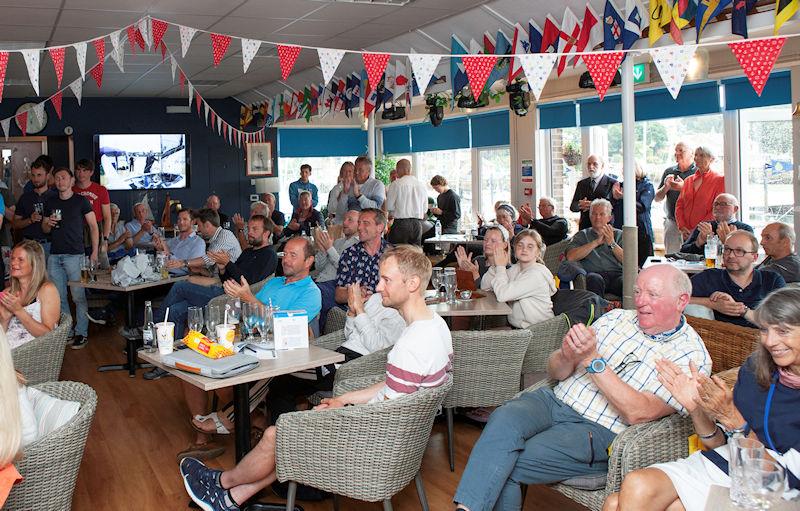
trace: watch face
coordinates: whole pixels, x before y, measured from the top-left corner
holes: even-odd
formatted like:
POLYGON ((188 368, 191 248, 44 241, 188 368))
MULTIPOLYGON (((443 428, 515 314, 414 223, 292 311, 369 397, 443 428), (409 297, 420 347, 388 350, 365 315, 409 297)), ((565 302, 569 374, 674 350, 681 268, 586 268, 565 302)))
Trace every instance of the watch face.
POLYGON ((605 370, 606 366, 606 361, 603 359, 594 359, 590 364, 589 368, 589 372, 595 373, 599 373, 605 370))

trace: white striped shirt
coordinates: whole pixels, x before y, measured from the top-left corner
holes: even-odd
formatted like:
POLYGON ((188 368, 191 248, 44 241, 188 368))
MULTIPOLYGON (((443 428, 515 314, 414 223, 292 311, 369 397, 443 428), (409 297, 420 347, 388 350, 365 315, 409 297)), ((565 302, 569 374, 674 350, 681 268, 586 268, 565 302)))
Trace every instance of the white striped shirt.
MULTIPOLYGON (((241 254, 242 250, 237 238, 230 230, 218 227, 214 234, 209 241, 207 251, 221 252, 227 252, 230 256, 230 261, 235 263, 238 258, 241 254)), ((214 266, 216 264, 206 253, 202 257, 207 268, 214 266)))
MULTIPOLYGON (((592 326, 596 332, 598 353, 607 360, 608 370, 614 370, 624 382, 637 391, 652 393, 683 415, 685 411, 672 395, 657 379, 656 361, 663 359, 671 360, 685 372, 689 372, 690 359, 701 372, 710 374, 711 360, 701 338, 682 318, 680 326, 674 331, 652 336, 644 333, 639 326, 636 311, 617 309, 604 314, 592 326)), ((559 383, 554 390, 555 396, 588 420, 595 422, 618 434, 627 427, 619 412, 605 397, 589 376, 584 367, 578 366, 572 375, 559 383)))

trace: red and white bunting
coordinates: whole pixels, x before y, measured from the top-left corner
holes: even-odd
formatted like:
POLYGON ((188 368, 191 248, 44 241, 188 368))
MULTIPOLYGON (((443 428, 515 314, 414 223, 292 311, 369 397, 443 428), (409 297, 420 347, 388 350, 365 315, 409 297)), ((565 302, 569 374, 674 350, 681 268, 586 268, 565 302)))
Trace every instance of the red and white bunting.
POLYGON ((208 126, 209 118, 209 110, 210 108, 207 102, 203 101, 204 111, 204 121, 206 126, 208 126))
POLYGON ((104 38, 98 38, 93 41, 98 61, 98 64, 91 69, 90 73, 97 84, 98 88, 101 88, 104 68, 105 54, 105 42, 104 38))
POLYGON ((112 49, 111 56, 114 61, 117 65, 120 71, 124 73, 124 67, 123 63, 124 57, 124 48, 121 47, 120 36, 122 31, 115 31, 109 35, 112 45, 112 49))
POLYGON ((168 28, 168 23, 162 20, 153 18, 151 22, 153 40, 153 44, 155 48, 161 47, 163 41, 162 40, 168 28))
POLYGON ((581 26, 578 19, 569 7, 566 7, 564 13, 559 35, 560 40, 559 51, 563 53, 559 59, 557 69, 557 75, 560 77, 566 67, 567 59, 573 59, 570 55, 576 52, 581 30, 581 26))
POLYGON ((625 54, 624 52, 619 52, 607 51, 583 55, 582 57, 589 71, 601 102, 602 101, 610 85, 625 54))
POLYGON ((420 92, 423 96, 440 60, 440 56, 432 54, 419 54, 413 53, 408 56, 411 63, 413 74, 416 80, 420 92))
POLYGON ((21 112, 15 116, 16 123, 22 132, 22 135, 25 136, 27 135, 27 126, 28 114, 29 110, 24 110, 26 111, 21 112))
POLYGON ((210 36, 212 43, 213 61, 214 67, 218 66, 225 54, 231 41, 231 37, 226 35, 221 34, 211 33, 210 36))
POLYGON ((76 98, 79 106, 81 105, 82 97, 82 93, 83 81, 80 77, 72 82, 69 86, 76 98))
POLYGON ((327 86, 335 73, 346 51, 335 49, 319 48, 317 51, 323 75, 324 83, 327 86))
POLYGON ((162 56, 162 63, 165 62, 166 58, 167 49, 165 43, 162 41, 161 40, 160 47, 160 48, 162 56))
POLYGON ((241 41, 242 51, 243 67, 243 71, 246 73, 253 59, 257 53, 261 44, 260 40, 242 38, 241 41))
POLYGON ((198 116, 200 116, 202 99, 199 93, 200 92, 195 91, 195 95, 196 107, 198 116))
POLYGON ((535 53, 517 56, 524 71, 529 86, 537 101, 539 100, 541 93, 557 59, 557 55, 550 53, 535 53))
POLYGON ((2 101, 4 85, 5 76, 9 57, 9 52, 0 52, 0 102, 2 101))
POLYGON ((152 36, 149 24, 151 18, 145 17, 138 21, 137 30, 143 41, 141 41, 147 45, 148 50, 152 50, 152 36))
POLYGON ((131 25, 126 28, 127 36, 131 49, 132 53, 135 54, 136 52, 136 32, 137 28, 133 25, 131 25))
POLYGON ((758 96, 760 97, 775 63, 786 41, 785 37, 755 40, 745 40, 728 44, 758 96))
POLYGON ((462 61, 464 65, 469 82, 473 97, 477 99, 481 94, 488 78, 492 71, 495 65, 497 57, 493 55, 475 55, 462 57, 462 61))
POLYGON ((65 49, 63 46, 58 48, 53 48, 49 49, 49 53, 53 64, 57 79, 57 86, 60 90, 63 77, 64 64, 65 56, 65 49))
POLYGON ((191 43, 197 31, 197 29, 190 27, 179 25, 179 30, 181 42, 182 54, 181 52, 182 58, 185 57, 191 43))
POLYGON ((31 109, 33 112, 36 119, 40 125, 44 123, 44 117, 45 115, 44 110, 45 106, 45 102, 39 102, 34 105, 31 109))
POLYGON ((90 70, 90 74, 95 81, 99 90, 102 87, 103 71, 103 66, 101 62, 90 70))
POLYGON ((40 53, 40 49, 29 49, 21 51, 26 64, 31 83, 38 97, 39 94, 39 73, 40 53))
POLYGON ((183 92, 185 86, 186 78, 184 73, 182 69, 179 69, 179 83, 181 92, 183 92))
POLYGON ((218 116, 215 115, 217 114, 212 114, 216 116, 217 133, 220 135, 222 134, 222 119, 218 116))
POLYGON ((86 42, 80 42, 73 44, 73 46, 76 52, 76 58, 79 69, 81 73, 81 78, 85 79, 86 58, 87 44, 86 42))
POLYGON ((52 96, 50 100, 52 104, 54 109, 56 112, 59 119, 62 119, 62 91, 59 90, 56 94, 52 96))
POLYGON ((11 118, 7 118, 0 121, 0 125, 2 128, 4 135, 6 141, 8 141, 10 128, 10 124, 11 118))
POLYGON ((194 97, 194 87, 193 85, 189 80, 188 85, 188 106, 191 108, 194 97))
POLYGON ((301 51, 301 47, 293 45, 284 45, 278 44, 277 49, 282 79, 286 80, 290 74, 301 51))
POLYGON ((391 56, 387 53, 374 53, 364 52, 362 56, 365 68, 367 72, 368 82, 370 88, 374 87, 379 83, 380 79, 384 72, 391 56))
POLYGON ((677 98, 694 55, 697 47, 696 45, 670 45, 668 46, 653 48, 651 54, 653 60, 665 85, 674 99, 677 98))
POLYGON ((171 68, 171 72, 173 84, 175 83, 175 80, 177 65, 176 59, 171 54, 170 58, 171 68))

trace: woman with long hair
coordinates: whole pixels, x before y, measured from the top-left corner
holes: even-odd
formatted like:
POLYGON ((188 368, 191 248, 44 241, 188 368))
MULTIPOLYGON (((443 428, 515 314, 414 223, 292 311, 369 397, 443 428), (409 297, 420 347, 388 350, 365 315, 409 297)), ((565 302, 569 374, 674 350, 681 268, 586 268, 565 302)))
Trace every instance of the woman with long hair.
POLYGON ((22 417, 19 394, 19 386, 18 377, 14 370, 14 366, 10 348, 5 340, 4 335, 0 329, 0 508, 4 503, 13 485, 21 479, 13 464, 19 455, 23 444, 23 436, 22 417))
POLYGON ((43 249, 39 243, 33 240, 24 240, 13 248, 10 259, 10 285, 0 295, 0 324, 5 330, 9 345, 13 349, 51 331, 57 324, 61 314, 59 294, 54 284, 48 280, 43 249))

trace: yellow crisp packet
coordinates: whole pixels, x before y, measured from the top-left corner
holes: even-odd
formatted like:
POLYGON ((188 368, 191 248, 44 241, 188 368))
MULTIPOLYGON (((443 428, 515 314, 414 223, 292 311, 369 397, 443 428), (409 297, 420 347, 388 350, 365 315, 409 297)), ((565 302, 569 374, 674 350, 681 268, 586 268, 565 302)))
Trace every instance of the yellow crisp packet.
POLYGON ((201 333, 193 330, 191 330, 182 341, 191 349, 211 359, 217 359, 233 355, 234 352, 218 343, 212 341, 201 333))

